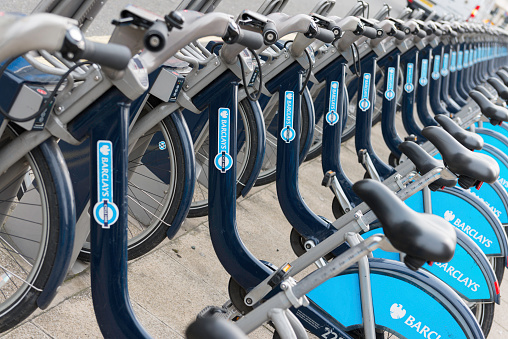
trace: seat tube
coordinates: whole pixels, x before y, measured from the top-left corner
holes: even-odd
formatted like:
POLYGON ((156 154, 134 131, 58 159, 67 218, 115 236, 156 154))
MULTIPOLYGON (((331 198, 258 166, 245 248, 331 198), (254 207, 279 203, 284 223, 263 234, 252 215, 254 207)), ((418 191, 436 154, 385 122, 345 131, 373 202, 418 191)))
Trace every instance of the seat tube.
POLYGON ((102 333, 105 338, 150 338, 149 334, 145 331, 136 318, 133 312, 128 293, 127 284, 127 229, 128 219, 127 200, 128 122, 130 103, 124 99, 104 110, 103 120, 109 123, 96 123, 90 133, 90 171, 91 215, 90 219, 91 237, 91 286, 94 309, 98 324, 102 333))
POLYGON ((401 64, 404 75, 404 82, 401 105, 402 107, 402 119, 404 127, 408 134, 412 134, 416 136, 419 142, 422 142, 426 140, 421 133, 421 130, 416 122, 414 114, 416 86, 415 85, 415 78, 417 78, 418 60, 418 50, 407 53, 401 56, 401 64))
POLYGON ((418 76, 419 78, 417 82, 416 89, 416 105, 417 113, 421 122, 422 122, 424 126, 436 126, 437 122, 433 118, 430 112, 428 107, 430 87, 429 84, 429 80, 431 75, 432 65, 432 49, 430 46, 425 48, 419 52, 418 61, 419 69, 418 76))
POLYGON ((398 145, 403 142, 397 132, 395 122, 398 98, 396 87, 399 81, 400 55, 398 52, 396 55, 390 56, 385 66, 385 82, 384 87, 382 112, 381 127, 384 140, 391 152, 398 158, 400 157, 402 153, 398 148, 398 145))

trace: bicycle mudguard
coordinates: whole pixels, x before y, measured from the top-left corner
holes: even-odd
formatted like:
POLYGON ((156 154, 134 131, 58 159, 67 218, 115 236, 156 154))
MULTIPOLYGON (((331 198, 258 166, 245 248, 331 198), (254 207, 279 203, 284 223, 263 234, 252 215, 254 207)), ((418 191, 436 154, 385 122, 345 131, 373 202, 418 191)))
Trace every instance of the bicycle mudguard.
MULTIPOLYGON (((506 257, 508 248, 505 231, 500 222, 492 211, 478 198, 474 195, 460 188, 454 187, 436 191, 431 193, 432 214, 440 216, 468 235, 480 248, 486 256, 506 257)), ((406 200, 407 204, 417 211, 424 212, 424 207, 423 193, 419 192, 406 200)))
POLYGON ((475 133, 479 134, 484 139, 484 143, 490 145, 499 149, 503 154, 508 154, 508 137, 497 131, 492 129, 482 128, 476 128, 475 133))
MULTIPOLYGON (((395 261, 382 259, 369 259, 372 296, 376 326, 382 329, 394 331, 398 335, 407 338, 422 338, 422 334, 427 338, 435 339, 442 338, 484 338, 482 331, 473 315, 457 294, 448 286, 424 270, 410 271, 404 264, 395 261)), ((340 275, 325 282, 306 295, 325 312, 342 324, 347 330, 351 330, 362 327, 362 317, 358 268, 353 266, 340 275)))
POLYGON ((43 153, 53 177, 58 198, 59 203, 58 210, 60 217, 60 226, 59 243, 53 268, 43 291, 37 299, 37 304, 39 308, 43 309, 47 308, 53 299, 57 292, 57 288, 63 283, 70 265, 74 241, 76 214, 73 189, 69 173, 67 169, 63 155, 54 139, 50 138, 40 145, 40 148, 43 153))
POLYGON ((177 111, 171 114, 168 118, 172 119, 179 135, 183 149, 184 159, 185 183, 183 197, 169 229, 166 234, 169 239, 171 239, 176 235, 188 213, 192 200, 196 178, 194 149, 189 129, 181 112, 177 111))
MULTIPOLYGON (((457 232, 457 244, 454 256, 450 262, 446 263, 435 263, 432 265, 425 264, 423 268, 444 282, 449 286, 462 298, 470 302, 495 302, 500 303, 500 298, 496 291, 497 280, 494 272, 487 258, 470 238, 462 232, 457 232)), ((373 252, 374 257, 399 261, 402 259, 399 253, 387 252, 379 249, 373 252)), ((361 235, 365 239, 375 234, 383 233, 382 227, 379 223, 371 224, 371 230, 361 235)))
MULTIPOLYGON (((508 188, 508 157, 500 152, 498 149, 489 145, 484 145, 483 149, 477 152, 491 156, 496 160, 500 168, 500 175, 496 183, 490 184, 483 183, 480 190, 473 187, 467 190, 477 197, 486 204, 499 219, 502 224, 506 224, 508 221, 508 195, 505 188, 508 188)), ((441 159, 439 153, 434 156, 439 159, 441 159)))
POLYGON ((258 136, 258 140, 263 141, 258 143, 256 153, 257 154, 255 163, 251 174, 240 193, 244 198, 254 185, 261 170, 265 153, 266 147, 266 130, 265 130, 263 113, 258 101, 254 101, 248 100, 254 113, 255 124, 257 125, 258 136))

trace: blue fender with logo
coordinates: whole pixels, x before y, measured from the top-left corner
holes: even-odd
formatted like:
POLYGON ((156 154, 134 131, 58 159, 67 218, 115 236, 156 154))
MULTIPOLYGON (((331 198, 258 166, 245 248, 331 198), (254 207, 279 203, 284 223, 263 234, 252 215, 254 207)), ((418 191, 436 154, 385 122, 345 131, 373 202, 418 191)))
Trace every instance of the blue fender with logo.
MULTIPOLYGON (((465 233, 478 245, 485 255, 497 257, 506 257, 508 246, 504 229, 499 220, 489 208, 478 198, 474 195, 457 187, 453 187, 431 192, 432 214, 443 217, 458 229, 465 233)), ((406 200, 406 203, 415 210, 423 212, 423 193, 419 192, 406 200)))
MULTIPOLYGON (((369 259, 375 321, 378 328, 391 331, 398 335, 407 338, 421 338, 424 333, 426 338, 434 339, 441 338, 485 338, 472 313, 452 289, 435 277, 423 270, 411 271, 403 264, 397 261, 381 259, 369 259)), ((322 309, 337 320, 347 331, 363 327, 359 281, 357 267, 353 266, 340 275, 330 279, 306 295, 322 309)))
MULTIPOLYGON (((457 232, 457 245, 454 256, 450 262, 446 263, 435 263, 432 265, 426 264, 422 267, 452 288, 460 296, 470 302, 500 302, 499 296, 496 292, 496 276, 487 258, 473 241, 468 236, 461 232, 457 232)), ((388 252, 378 249, 373 252, 374 258, 381 258, 401 261, 401 257, 400 253, 388 252)), ((367 238, 375 234, 383 233, 383 229, 379 223, 371 224, 371 231, 362 234, 362 238, 367 238)))
MULTIPOLYGON (((488 144, 485 144, 482 150, 476 152, 491 156, 496 160, 500 168, 500 174, 497 182, 490 184, 484 183, 479 190, 473 187, 468 190, 471 193, 477 197, 486 204, 499 219, 504 226, 508 221, 508 194, 506 190, 508 187, 508 156, 504 155, 501 151, 488 144)), ((442 159, 438 152, 434 157, 438 159, 442 159)))

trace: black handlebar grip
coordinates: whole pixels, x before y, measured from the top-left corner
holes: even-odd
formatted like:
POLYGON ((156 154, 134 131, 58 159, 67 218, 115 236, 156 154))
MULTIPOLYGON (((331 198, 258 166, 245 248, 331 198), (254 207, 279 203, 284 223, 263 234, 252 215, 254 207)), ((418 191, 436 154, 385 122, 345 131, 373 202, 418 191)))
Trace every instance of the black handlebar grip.
POLYGON ((244 46, 248 48, 250 48, 254 50, 258 49, 262 47, 264 42, 264 39, 262 34, 250 31, 245 29, 241 29, 238 37, 235 42, 244 46))
POLYGON ((166 43, 166 38, 168 34, 168 29, 166 23, 162 21, 156 21, 147 31, 144 36, 143 41, 146 49, 152 52, 156 52, 161 51, 164 47, 166 43))
POLYGON ((430 35, 434 33, 432 32, 434 32, 432 28, 426 25, 423 25, 421 28, 428 34, 426 35, 430 35))
POLYGON ((428 35, 427 34, 423 29, 419 29, 416 35, 418 35, 416 36, 420 38, 424 38, 428 35))
POLYGON ((264 44, 268 46, 274 44, 278 39, 278 32, 277 32, 275 23, 271 22, 267 22, 263 30, 263 34, 264 44))
POLYGON ((366 26, 365 26, 363 30, 362 35, 371 39, 374 39, 378 37, 377 31, 378 30, 372 27, 366 26))
POLYGON ((131 52, 129 48, 125 46, 117 44, 106 44, 98 43, 87 40, 85 45, 85 49, 80 57, 99 64, 103 66, 118 70, 122 70, 126 68, 132 56, 131 52))
POLYGON ((400 30, 396 30, 394 34, 393 33, 393 37, 394 37, 398 40, 403 40, 406 36, 405 32, 400 30))
POLYGON ((334 41, 336 37, 335 38, 335 34, 331 31, 323 28, 319 28, 317 32, 314 37, 316 39, 326 43, 330 43, 334 41))

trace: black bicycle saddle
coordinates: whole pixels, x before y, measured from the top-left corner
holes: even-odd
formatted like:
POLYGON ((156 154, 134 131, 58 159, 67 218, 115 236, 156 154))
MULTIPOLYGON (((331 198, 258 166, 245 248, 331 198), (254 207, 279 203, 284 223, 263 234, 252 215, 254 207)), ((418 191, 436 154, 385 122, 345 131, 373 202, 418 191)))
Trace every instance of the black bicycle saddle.
POLYGON ((459 177, 458 184, 465 189, 479 184, 482 182, 492 183, 497 180, 500 171, 499 166, 496 161, 487 155, 478 153, 472 152, 466 148, 442 128, 434 126, 427 126, 422 131, 422 135, 430 141, 438 150, 441 154, 444 162, 447 167, 459 177))
MULTIPOLYGON (((442 161, 436 159, 429 155, 424 149, 414 142, 406 141, 401 143, 398 147, 400 151, 406 155, 413 163, 416 167, 417 171, 422 175, 432 170, 437 167, 441 167, 444 166, 442 161)), ((429 188, 434 191, 444 186, 449 187, 454 187, 457 183, 457 179, 446 179, 440 178, 429 185, 429 188)))
POLYGON ((491 85, 492 85, 497 92, 499 96, 502 100, 507 101, 508 99, 508 88, 500 79, 495 77, 491 77, 486 81, 491 85))
POLYGON ((474 90, 469 92, 469 96, 478 104, 483 114, 490 119, 490 121, 493 125, 497 125, 504 121, 508 121, 508 109, 500 106, 496 105, 490 101, 481 93, 478 91, 474 90))
POLYGON ((478 86, 473 89, 477 91, 478 91, 484 95, 490 101, 495 99, 494 95, 487 90, 484 86, 480 85, 478 85, 478 86))
POLYGON ((407 254, 404 260, 409 268, 415 270, 422 266, 426 261, 446 262, 450 261, 454 254, 456 243, 456 232, 454 227, 442 218, 435 215, 415 212, 403 202, 389 189, 381 183, 370 179, 366 179, 356 182, 353 186, 354 191, 373 211, 383 226, 384 233, 396 249, 407 254))
POLYGON ((496 72, 496 73, 505 84, 506 85, 508 85, 508 74, 505 69, 501 69, 496 72))
POLYGON ((438 114, 433 118, 450 134, 458 141, 464 146, 470 150, 482 150, 484 142, 482 137, 479 135, 466 130, 459 126, 457 123, 447 116, 442 114, 438 114))

